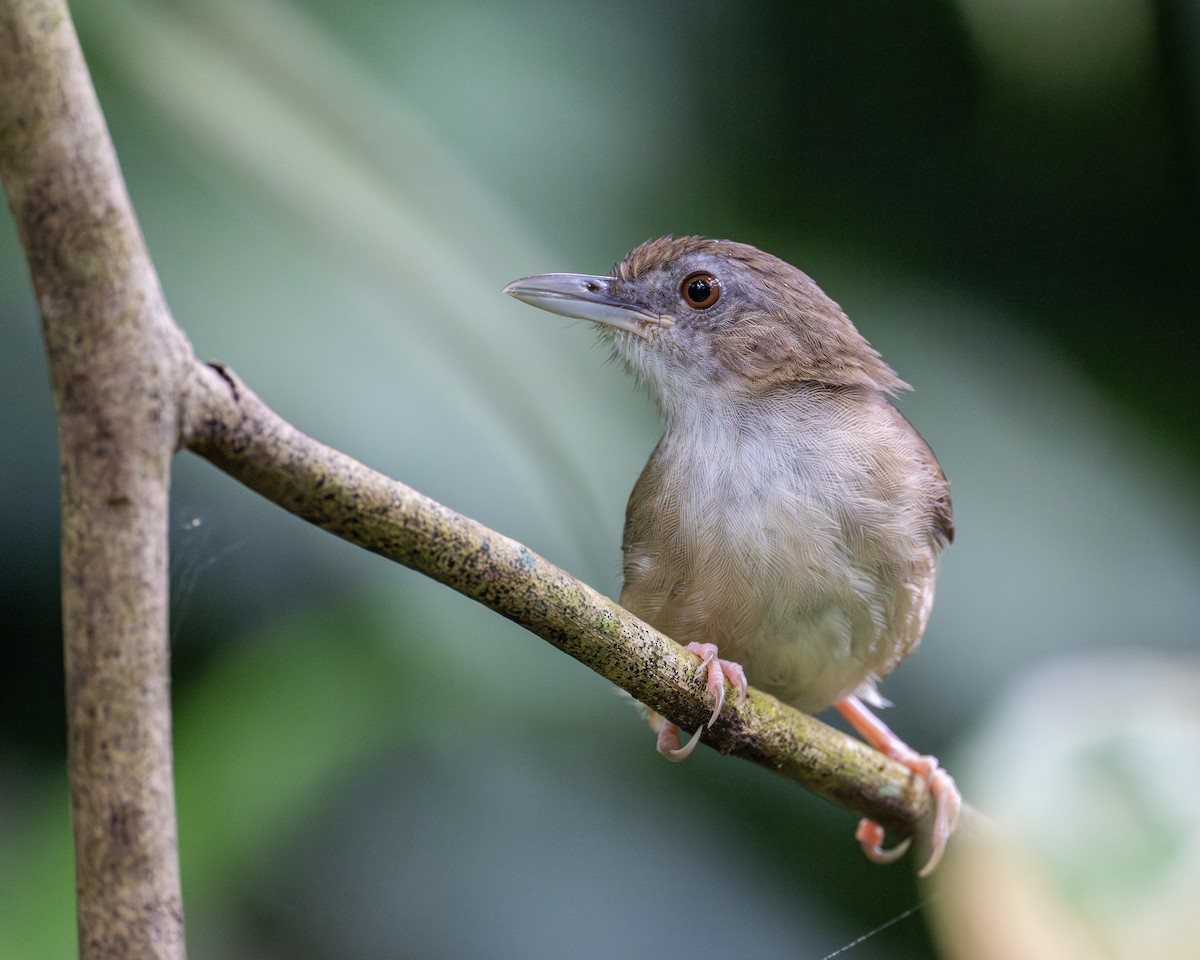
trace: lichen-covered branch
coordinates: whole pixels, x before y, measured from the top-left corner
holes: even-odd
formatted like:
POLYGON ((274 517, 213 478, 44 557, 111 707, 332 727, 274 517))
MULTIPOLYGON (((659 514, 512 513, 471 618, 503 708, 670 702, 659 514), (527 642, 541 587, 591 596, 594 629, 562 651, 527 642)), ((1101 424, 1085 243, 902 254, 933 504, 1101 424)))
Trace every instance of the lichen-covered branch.
MULTIPOLYGON (((520 544, 306 436, 271 410, 225 366, 197 367, 184 419, 186 445, 271 501, 342 538, 426 574, 521 624, 615 683, 685 729, 696 729, 712 711, 697 669, 697 658, 611 601, 520 544)), ((846 809, 871 817, 899 837, 910 834, 927 807, 926 787, 903 768, 862 743, 755 690, 742 705, 728 701, 719 721, 702 738, 721 752, 745 757, 775 770, 846 809)))

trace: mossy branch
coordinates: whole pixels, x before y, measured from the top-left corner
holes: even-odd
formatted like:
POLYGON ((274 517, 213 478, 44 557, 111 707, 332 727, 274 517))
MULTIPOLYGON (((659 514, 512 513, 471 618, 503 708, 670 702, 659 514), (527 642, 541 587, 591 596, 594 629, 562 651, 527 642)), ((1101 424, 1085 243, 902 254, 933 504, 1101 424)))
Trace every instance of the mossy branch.
MULTIPOLYGON (((271 501, 338 536, 436 579, 529 629, 689 731, 700 726, 712 712, 696 657, 610 600, 520 544, 306 436, 267 407, 225 366, 197 367, 184 420, 186 445, 271 501)), ((719 720, 703 733, 703 741, 724 753, 744 757, 774 770, 844 808, 876 820, 897 836, 909 836, 927 807, 926 787, 905 769, 864 744, 753 689, 742 705, 728 700, 719 720)))

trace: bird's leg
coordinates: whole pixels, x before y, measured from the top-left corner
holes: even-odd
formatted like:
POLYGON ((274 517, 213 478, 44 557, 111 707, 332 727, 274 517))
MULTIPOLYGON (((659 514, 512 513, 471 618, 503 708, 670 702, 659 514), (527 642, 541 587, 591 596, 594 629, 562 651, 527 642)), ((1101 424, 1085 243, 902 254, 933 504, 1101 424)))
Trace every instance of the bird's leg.
MULTIPOLYGON (((906 744, 856 698, 851 696, 836 702, 835 707, 864 739, 882 753, 902 764, 928 783, 934 802, 934 817, 931 835, 931 856, 919 873, 921 877, 929 876, 940 861, 957 820, 962 799, 953 779, 939 764, 935 757, 919 754, 906 744)), ((890 863, 901 857, 909 845, 907 840, 888 851, 882 848, 885 832, 881 826, 864 817, 855 834, 867 858, 877 863, 890 863)))
MULTIPOLYGON (((685 648, 701 658, 700 670, 706 671, 706 690, 714 699, 714 706, 709 722, 710 726, 717 719, 724 705, 726 682, 733 684, 739 692, 738 703, 744 701, 747 695, 748 683, 742 666, 736 662, 719 659, 716 644, 692 642, 685 648)), ((687 758, 694 749, 699 739, 702 728, 696 731, 686 745, 681 746, 679 726, 651 712, 651 722, 653 726, 656 717, 661 723, 657 729, 658 735, 656 747, 661 754, 672 761, 679 762, 687 758)))

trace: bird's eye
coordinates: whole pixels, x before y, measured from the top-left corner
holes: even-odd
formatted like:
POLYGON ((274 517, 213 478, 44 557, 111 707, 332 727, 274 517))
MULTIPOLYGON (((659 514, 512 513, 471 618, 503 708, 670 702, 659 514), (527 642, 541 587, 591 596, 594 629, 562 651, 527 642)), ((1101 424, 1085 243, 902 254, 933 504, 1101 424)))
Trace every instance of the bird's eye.
POLYGON ((720 297, 720 284, 716 276, 705 271, 699 271, 688 275, 683 281, 680 288, 680 295, 689 306, 699 310, 704 310, 714 305, 720 297))

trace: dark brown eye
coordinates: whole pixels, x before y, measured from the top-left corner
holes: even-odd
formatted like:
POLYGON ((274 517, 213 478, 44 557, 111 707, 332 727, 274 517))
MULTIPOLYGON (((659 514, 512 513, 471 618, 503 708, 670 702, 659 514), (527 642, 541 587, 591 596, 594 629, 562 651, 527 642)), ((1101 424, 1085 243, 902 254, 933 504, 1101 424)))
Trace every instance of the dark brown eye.
POLYGON ((684 301, 690 306, 699 310, 707 309, 716 303, 720 296, 720 283, 716 276, 704 271, 698 271, 687 276, 681 284, 680 293, 684 301))

